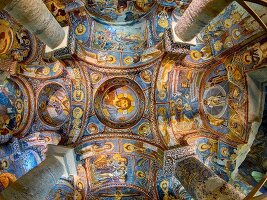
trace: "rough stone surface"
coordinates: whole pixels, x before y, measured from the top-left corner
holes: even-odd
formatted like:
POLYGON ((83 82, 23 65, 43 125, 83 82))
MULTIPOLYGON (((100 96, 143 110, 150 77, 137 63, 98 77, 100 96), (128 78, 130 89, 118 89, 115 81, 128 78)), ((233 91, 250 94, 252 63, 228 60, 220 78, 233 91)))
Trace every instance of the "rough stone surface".
POLYGON ((176 168, 176 176, 188 192, 196 199, 206 200, 210 199, 231 200, 240 200, 244 198, 244 195, 237 191, 236 191, 234 187, 230 185, 220 178, 213 172, 198 160, 194 157, 190 157, 177 163, 176 168))
POLYGON ((5 190, 1 193, 0 198, 2 200, 37 200, 35 199, 41 200, 45 199, 49 192, 53 187, 62 175, 64 171, 64 165, 54 157, 49 157, 40 164, 40 165, 32 170, 12 184, 5 190))
POLYGON ((184 41, 190 41, 215 17, 226 7, 232 2, 234 1, 230 0, 193 0, 192 2, 186 10, 178 22, 176 27, 175 28, 175 33, 179 39, 183 40, 184 41))
POLYGON ((14 0, 3 8, 14 18, 21 24, 27 28, 27 29, 33 33, 42 41, 52 49, 60 45, 64 38, 65 34, 63 29, 49 11, 45 5, 41 0, 14 0))

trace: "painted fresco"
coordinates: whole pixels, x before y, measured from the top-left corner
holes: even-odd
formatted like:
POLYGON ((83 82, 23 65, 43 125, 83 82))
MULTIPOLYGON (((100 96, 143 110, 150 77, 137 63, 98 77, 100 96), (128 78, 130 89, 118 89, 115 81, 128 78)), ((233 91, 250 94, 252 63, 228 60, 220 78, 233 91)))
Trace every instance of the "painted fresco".
POLYGON ((126 86, 121 86, 123 87, 113 88, 105 94, 104 94, 102 107, 105 117, 117 122, 126 121, 130 119, 134 116, 137 111, 137 107, 135 104, 137 103, 138 106, 138 98, 132 89, 126 86), (120 116, 120 114, 126 115, 124 116, 120 116))
POLYGON ((62 86, 55 84, 49 84, 51 85, 46 85, 42 90, 39 95, 38 102, 39 115, 43 121, 49 125, 54 126, 59 126, 63 124, 68 118, 70 108, 70 104, 69 100, 68 95, 62 86))
POLYGON ((86 171, 85 167, 80 163, 78 164, 77 165, 77 176, 74 176, 74 199, 80 200, 88 198, 87 196, 88 190, 88 183, 86 171))
POLYGON ((163 170, 159 170, 157 173, 157 176, 156 185, 158 193, 158 198, 161 200, 166 200, 164 199, 172 200, 179 199, 190 200, 194 200, 181 184, 178 179, 171 175, 164 175, 164 171, 163 170))
MULTIPOLYGON (((239 44, 245 40, 262 31, 262 27, 236 2, 234 2, 223 11, 223 12, 210 22, 210 24, 203 29, 197 38, 197 45, 191 48, 191 53, 186 58, 187 63, 204 63, 209 61, 213 59, 213 57, 219 55, 223 53, 228 49, 232 48, 239 44)), ((252 7, 256 12, 262 19, 266 23, 267 19, 265 14, 267 9, 253 3, 252 7)))
MULTIPOLYGON (((70 200, 74 199, 74 188, 73 184, 73 180, 61 179, 60 179, 56 185, 53 188, 50 192, 48 196, 47 195, 46 200, 62 200, 62 199, 66 200, 70 200)), ((82 199, 78 196, 75 196, 77 198, 75 198, 76 200, 80 200, 82 199)))
POLYGON ((105 200, 120 199, 124 199, 129 200, 135 198, 133 199, 140 200, 145 200, 149 197, 147 197, 139 191, 132 188, 128 188, 118 187, 116 188, 110 188, 101 190, 96 193, 96 194, 89 198, 89 200, 94 200, 92 199, 101 200, 105 200))
MULTIPOLYGON (((262 39, 260 26, 235 2, 228 7, 206 27, 197 37, 197 46, 191 46, 190 55, 175 55, 165 52, 164 32, 171 27, 173 21, 177 21, 189 5, 190 1, 160 0, 156 2, 151 0, 141 1, 104 1, 96 0, 65 2, 58 0, 46 0, 45 4, 61 26, 70 25, 69 39, 75 40, 75 48, 68 52, 67 58, 57 59, 58 53, 65 53, 65 49, 54 54, 44 54, 44 44, 39 41, 29 32, 16 23, 4 12, 0 12, 0 69, 5 71, 0 73, 0 192, 37 165, 46 158, 47 144, 74 146, 77 157, 77 176, 60 180, 46 199, 108 200, 117 199, 193 199, 173 175, 166 175, 162 168, 163 164, 164 150, 191 145, 196 140, 196 153, 200 160, 218 175, 246 195, 263 175, 262 163, 257 160, 257 166, 245 161, 241 167, 243 178, 239 176, 232 180, 233 171, 238 167, 237 159, 241 145, 247 143, 249 136, 248 110, 247 73, 266 67, 266 39, 262 39)), ((250 155, 254 160, 257 153, 264 150, 264 142, 254 145, 250 155)), ((265 11, 256 6, 261 18, 266 21, 265 11)), ((264 141, 264 136, 260 134, 256 141, 264 141)))
POLYGON ((108 75, 98 68, 90 68, 82 62, 82 67, 85 67, 88 72, 90 80, 92 84, 92 92, 94 100, 94 103, 91 108, 91 112, 87 120, 87 122, 83 137, 95 137, 96 134, 101 134, 106 132, 115 133, 131 134, 136 137, 145 139, 145 140, 159 144, 158 135, 154 132, 155 128, 151 122, 153 119, 151 116, 152 114, 150 110, 151 104, 153 81, 155 78, 156 69, 153 67, 158 66, 158 63, 151 64, 145 71, 138 70, 133 76, 126 76, 122 73, 114 71, 114 75, 109 78, 108 75), (116 105, 116 101, 120 104, 121 99, 128 104, 128 110, 119 107, 120 105, 116 105), (119 118, 115 119, 109 118, 110 113, 119 118), (111 96, 107 95, 108 91, 112 91, 111 96), (127 103, 131 101, 131 104, 127 103))
POLYGON ((113 1, 88 0, 87 0, 87 4, 86 4, 88 11, 94 15, 99 19, 109 22, 114 22, 118 23, 135 21, 136 20, 142 17, 148 12, 149 12, 155 2, 154 0, 138 1, 123 0, 113 1))
POLYGON ((247 108, 247 96, 246 89, 245 76, 243 70, 241 66, 230 62, 225 62, 227 63, 217 65, 211 68, 209 76, 207 73, 205 76, 203 84, 201 88, 201 94, 202 102, 200 110, 205 117, 204 122, 214 133, 218 132, 217 133, 236 142, 241 141, 246 141, 247 137, 246 132, 247 128, 246 124, 247 108))
POLYGON ((175 7, 165 7, 159 6, 157 10, 153 19, 153 23, 154 33, 155 33, 157 38, 162 38, 165 30, 171 27, 172 20, 171 17, 172 12, 174 8, 175 7))
POLYGON ((85 9, 79 9, 81 10, 76 10, 73 12, 68 15, 70 15, 70 19, 72 23, 73 27, 72 31, 74 32, 76 38, 79 42, 86 43, 88 42, 90 35, 90 19, 86 14, 86 13, 85 9))
POLYGON ((209 138, 202 138, 197 140, 196 145, 196 153, 201 162, 202 162, 209 167, 220 177, 231 184, 241 192, 245 194, 246 195, 249 193, 252 188, 244 179, 244 178, 238 176, 233 180, 231 179, 232 175, 233 170, 234 171, 236 163, 237 153, 237 148, 229 145, 221 141, 209 138))
POLYGON ((147 35, 147 31, 145 28, 144 23, 142 23, 136 24, 129 29, 130 28, 126 28, 123 26, 112 26, 98 23, 94 23, 94 35, 92 39, 92 48, 94 49, 101 50, 124 51, 141 51, 145 49, 146 47, 147 35))
POLYGON ((0 59, 4 61, 16 61, 20 63, 27 62, 31 61, 35 52, 36 39, 35 38, 30 32, 23 28, 18 26, 12 19, 8 17, 5 13, 1 12, 0 15, 0 59))
MULTIPOLYGON (((151 62, 163 54, 163 47, 162 43, 154 32, 154 27, 152 22, 155 18, 141 19, 132 25, 118 25, 114 26, 110 24, 103 23, 98 20, 94 20, 87 16, 83 9, 80 10, 70 14, 72 21, 73 28, 72 30, 77 40, 81 43, 77 51, 78 56, 87 62, 98 65, 108 67, 134 67, 151 62)), ((151 12, 156 13, 155 8, 151 12)), ((160 30, 164 32, 164 29, 160 30)))
POLYGON ((113 78, 115 79, 110 79, 102 84, 97 91, 96 95, 95 104, 96 114, 100 121, 109 126, 119 128, 127 127, 139 120, 142 115, 144 108, 144 96, 142 91, 139 86, 129 79, 117 78, 113 78), (105 122, 110 120, 110 123, 105 122))
POLYGON ((248 72, 262 68, 264 68, 264 66, 266 62, 267 57, 267 53, 266 49, 267 43, 266 41, 261 41, 263 42, 257 42, 256 44, 247 47, 241 51, 235 54, 235 56, 229 56, 228 60, 231 60, 233 64, 234 65, 238 65, 238 67, 242 69, 244 72, 248 72))
POLYGON ((10 50, 13 43, 14 38, 14 34, 12 29, 9 27, 9 23, 4 21, 2 21, 0 26, 1 30, 1 39, 0 48, 1 46, 0 51, 0 55, 5 53, 9 51, 10 50))
POLYGON ((25 65, 21 65, 19 70, 19 74, 24 75, 22 76, 33 78, 50 79, 54 77, 55 78, 59 76, 63 73, 63 65, 62 63, 57 61, 58 62, 50 63, 44 66, 42 65, 35 65, 29 66, 25 65))
MULTIPOLYGON (((29 124, 27 120, 32 118, 32 106, 30 106, 30 96, 22 81, 22 80, 14 78, 7 78, 4 73, 1 73, 2 78, 6 77, 5 79, 1 80, 0 87, 0 135, 14 135, 21 134, 28 129, 29 124)), ((30 90, 31 92, 31 87, 30 90)))
POLYGON ((45 3, 47 7, 52 14, 55 18, 60 24, 63 28, 68 22, 68 16, 65 10, 65 3, 59 0, 51 1, 53 0, 46 0, 45 3))
POLYGON ((8 185, 16 180, 38 165, 41 161, 45 159, 45 153, 47 149, 47 144, 52 144, 57 145, 61 139, 60 135, 54 132, 35 132, 37 133, 30 134, 20 140, 17 139, 13 139, 13 142, 6 144, 1 145, 0 154, 0 187, 1 191, 5 189, 8 185))
POLYGON ((1 109, 1 114, 0 112, 1 117, 0 122, 1 122, 0 126, 1 130, 1 134, 5 135, 6 134, 13 134, 13 129, 18 129, 21 123, 24 111, 24 100, 23 93, 21 89, 16 83, 10 80, 7 80, 2 83, 3 84, 0 90, 1 91, 0 95, 0 99, 1 105, 0 103, 1 109))
MULTIPOLYGON (((103 193, 104 192, 98 191, 104 187, 110 187, 113 185, 127 185, 131 188, 132 187, 137 189, 139 194, 145 193, 147 196, 149 188, 146 189, 147 185, 152 184, 151 180, 154 176, 155 170, 153 163, 162 163, 163 153, 160 149, 147 143, 130 139, 125 139, 119 140, 115 137, 108 140, 102 139, 86 142, 76 148, 75 150, 78 156, 78 160, 85 163, 85 169, 89 177, 89 185, 92 191, 92 195, 103 193)), ((108 197, 107 195, 102 197, 108 197)))
POLYGON ((174 59, 166 57, 162 62, 160 71, 158 77, 156 94, 157 108, 157 115, 158 127, 161 134, 164 139, 166 145, 171 146, 176 145, 178 140, 183 138, 186 134, 186 132, 192 132, 197 130, 199 121, 198 102, 198 93, 202 72, 200 71, 187 70, 178 65, 176 65, 174 59))
POLYGON ((91 86, 89 81, 87 81, 88 77, 87 73, 86 73, 78 67, 77 67, 75 62, 70 64, 67 68, 67 77, 68 78, 63 81, 69 83, 68 88, 71 84, 71 89, 65 91, 70 91, 71 93, 71 109, 70 107, 71 113, 70 123, 68 126, 66 132, 68 132, 68 143, 71 144, 77 141, 82 134, 84 130, 84 126, 83 124, 86 119, 86 118, 88 111, 88 104, 91 91, 86 89, 91 86))
MULTIPOLYGON (((263 87, 263 89, 265 93, 265 98, 263 116, 261 125, 254 141, 251 147, 251 149, 246 158, 239 168, 239 172, 249 184, 255 187, 263 177, 265 173, 266 167, 267 153, 266 148, 267 150, 267 136, 266 138, 267 132, 267 86, 263 87)), ((260 190, 261 193, 266 193, 267 191, 267 184, 264 184, 262 188, 260 190)))

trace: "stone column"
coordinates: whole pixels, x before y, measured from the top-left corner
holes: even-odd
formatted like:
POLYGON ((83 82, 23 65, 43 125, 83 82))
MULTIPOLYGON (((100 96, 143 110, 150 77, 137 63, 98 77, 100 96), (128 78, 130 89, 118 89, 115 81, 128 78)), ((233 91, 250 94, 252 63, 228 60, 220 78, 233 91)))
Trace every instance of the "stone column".
POLYGON ((193 0, 188 7, 177 23, 177 24, 175 28, 175 33, 178 38, 185 42, 191 40, 214 18, 226 7, 234 0, 193 0))
POLYGON ((0 199, 3 200, 44 200, 47 196, 51 190, 56 184, 57 182, 62 176, 77 175, 75 162, 75 158, 73 149, 68 148, 59 146, 52 145, 48 145, 47 158, 39 165, 33 169, 13 183, 0 194, 0 199))
POLYGON ((175 175, 179 180, 189 194, 191 194, 194 199, 199 200, 219 199, 222 200, 242 200, 245 196, 239 192, 232 186, 216 175, 215 173, 194 157, 189 157, 176 163, 175 175))
POLYGON ((63 29, 56 20, 50 12, 45 5, 42 0, 0 0, 0 9, 6 10, 9 14, 11 16, 15 19, 22 25, 24 26, 30 31, 38 37, 38 38, 52 49, 53 49, 60 45, 64 39, 65 33, 63 29))

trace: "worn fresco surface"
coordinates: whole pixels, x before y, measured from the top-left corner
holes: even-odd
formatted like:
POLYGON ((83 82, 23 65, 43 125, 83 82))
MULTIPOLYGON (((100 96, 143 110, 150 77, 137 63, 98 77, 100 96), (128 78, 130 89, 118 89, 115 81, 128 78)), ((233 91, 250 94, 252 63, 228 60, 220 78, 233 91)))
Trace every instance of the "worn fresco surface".
MULTIPOLYGON (((164 150, 193 145, 198 159, 222 178, 246 194, 256 185, 264 170, 263 160, 257 160, 257 165, 247 159, 241 165, 238 161, 242 147, 248 143, 253 127, 253 120, 260 120, 250 100, 260 99, 264 91, 259 85, 260 91, 252 94, 251 86, 267 76, 266 71, 267 45, 263 30, 257 22, 236 2, 231 4, 197 35, 197 45, 190 47, 189 53, 183 55, 167 52, 165 31, 172 27, 172 22, 177 21, 192 1, 157 0, 134 1, 126 0, 110 1, 90 0, 82 1, 44 0, 45 4, 61 26, 70 25, 70 38, 75 39, 75 47, 71 55, 64 59, 57 59, 55 54, 44 54, 44 45, 31 33, 17 23, 3 11, 0 12, 0 183, 1 191, 44 160, 48 144, 73 146, 77 156, 77 176, 61 179, 46 199, 88 199, 97 200, 130 199, 150 200, 159 199, 194 199, 175 176, 175 171, 164 173, 164 150), (233 172, 240 164, 240 175, 232 180, 233 172), (256 82, 251 79, 253 72, 258 72, 256 82)), ((265 158, 266 143, 264 135, 266 123, 264 119, 257 138, 248 157, 254 159, 259 153, 265 158)), ((266 22, 266 8, 254 5, 261 19, 266 22)))

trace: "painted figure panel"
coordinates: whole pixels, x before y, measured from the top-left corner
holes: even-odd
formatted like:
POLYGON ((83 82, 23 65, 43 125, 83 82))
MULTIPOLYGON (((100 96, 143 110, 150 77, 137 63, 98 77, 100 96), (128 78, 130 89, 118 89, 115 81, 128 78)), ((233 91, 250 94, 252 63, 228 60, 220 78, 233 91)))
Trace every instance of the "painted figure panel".
POLYGON ((98 50, 102 50, 125 51, 136 51, 136 52, 144 50, 146 48, 146 44, 148 35, 147 36, 147 31, 145 28, 145 22, 136 24, 130 27, 120 26, 113 26, 101 24, 96 22, 94 26, 94 35, 92 39, 92 48, 98 50))
POLYGON ((42 90, 39 95, 38 101, 39 115, 44 122, 45 123, 52 126, 59 126, 63 124, 68 118, 70 108, 70 104, 68 95, 63 87, 57 84, 49 84, 51 85, 46 85, 42 90))
POLYGON ((133 81, 129 79, 121 78, 113 78, 103 83, 98 89, 95 95, 96 96, 94 104, 97 117, 98 117, 101 122, 110 127, 117 127, 119 128, 128 127, 136 123, 142 116, 144 109, 144 96, 143 92, 139 86, 133 81))
POLYGON ((129 0, 104 1, 96 0, 87 0, 87 4, 86 6, 87 10, 91 13, 96 17, 108 22, 114 22, 118 23, 135 21, 143 16, 148 12, 149 12, 152 7, 155 4, 154 0, 137 0, 133 1, 129 0))

